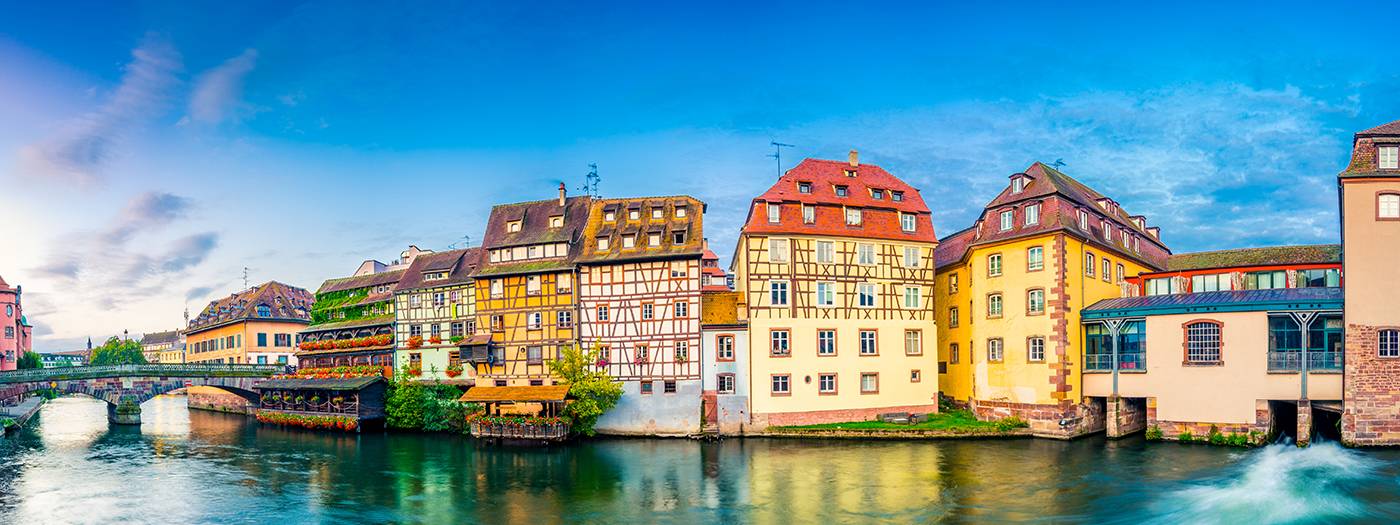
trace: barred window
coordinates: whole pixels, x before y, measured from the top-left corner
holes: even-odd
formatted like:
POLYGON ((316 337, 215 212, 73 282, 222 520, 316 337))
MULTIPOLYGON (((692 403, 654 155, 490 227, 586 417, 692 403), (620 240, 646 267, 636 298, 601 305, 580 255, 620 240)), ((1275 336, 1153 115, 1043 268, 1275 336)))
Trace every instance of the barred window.
POLYGON ((1188 363, 1199 364, 1211 364, 1218 363, 1221 359, 1221 328, 1219 323, 1205 321, 1191 323, 1186 326, 1187 348, 1186 359, 1188 363))
POLYGON ((1400 330, 1392 329, 1383 329, 1378 332, 1378 355, 1381 357, 1400 357, 1400 330))

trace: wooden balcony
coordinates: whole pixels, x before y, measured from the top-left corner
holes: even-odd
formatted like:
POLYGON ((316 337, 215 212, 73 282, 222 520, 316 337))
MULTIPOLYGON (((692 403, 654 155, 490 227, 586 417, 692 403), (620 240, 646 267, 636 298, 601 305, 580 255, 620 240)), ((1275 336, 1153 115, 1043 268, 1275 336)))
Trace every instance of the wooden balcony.
POLYGON ((531 425, 506 425, 483 423, 471 423, 471 434, 478 438, 489 438, 512 439, 543 441, 562 441, 568 437, 570 428, 567 424, 531 425))

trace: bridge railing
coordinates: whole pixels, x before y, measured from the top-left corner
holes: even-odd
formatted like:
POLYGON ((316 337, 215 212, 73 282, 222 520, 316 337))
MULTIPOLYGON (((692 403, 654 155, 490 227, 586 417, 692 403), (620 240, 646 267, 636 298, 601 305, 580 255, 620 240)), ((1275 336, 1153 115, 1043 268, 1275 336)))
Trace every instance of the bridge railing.
POLYGON ((134 364, 65 367, 41 369, 35 369, 0 372, 0 384, 116 377, 148 376, 157 377, 264 377, 287 371, 287 366, 278 364, 267 365, 249 364, 198 364, 134 364))

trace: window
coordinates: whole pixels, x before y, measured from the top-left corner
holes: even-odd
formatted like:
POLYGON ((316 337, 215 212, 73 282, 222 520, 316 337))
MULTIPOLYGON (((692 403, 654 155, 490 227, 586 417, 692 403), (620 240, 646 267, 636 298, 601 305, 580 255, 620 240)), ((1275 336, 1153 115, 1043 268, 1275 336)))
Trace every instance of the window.
POLYGON ((503 280, 498 279, 490 280, 490 296, 494 298, 498 298, 503 296, 503 280))
POLYGON ((292 346, 292 338, 291 334, 275 334, 274 339, 274 345, 277 347, 288 347, 292 346))
POLYGON ((884 190, 880 189, 870 189, 872 199, 877 200, 883 200, 884 196, 884 190))
POLYGON ((1245 278, 1245 290, 1266 289, 1280 289, 1286 287, 1285 271, 1280 270, 1278 271, 1252 272, 1246 273, 1245 278))
POLYGON ((1002 259, 1001 254, 990 254, 987 259, 988 277, 994 277, 1002 275, 1002 259))
POLYGON ((818 282, 816 285, 816 302, 817 306, 834 306, 834 291, 836 282, 818 282))
POLYGON ((823 373, 818 375, 818 382, 819 394, 828 395, 837 394, 837 376, 833 373, 823 373))
POLYGON ((645 303, 641 305, 641 318, 644 320, 650 320, 654 318, 654 305, 650 303, 645 303))
POLYGON ((960 347, 958 343, 951 343, 949 347, 949 362, 955 364, 959 363, 960 359, 960 347))
POLYGON ((449 330, 449 337, 464 337, 464 323, 460 322, 451 322, 449 330))
POLYGON ((877 336, 877 332, 873 330, 861 330, 859 333, 859 351, 860 355, 878 355, 877 336))
POLYGON ((510 221, 507 227, 508 231, 513 233, 521 231, 522 222, 518 221, 510 221))
POLYGON ((640 382, 640 394, 653 394, 654 390, 653 382, 649 380, 640 382))
POLYGON ((1192 276, 1192 282, 1191 291, 1195 293, 1221 291, 1227 291, 1232 289, 1232 280, 1230 274, 1210 274, 1208 275, 1198 275, 1192 276))
POLYGON ((786 281, 770 281, 769 285, 770 289, 770 305, 775 306, 788 306, 788 295, 789 283, 786 281))
POLYGON ((1000 217, 1000 231, 1006 231, 1011 230, 1014 222, 1013 216, 1013 212, 1009 210, 1001 212, 1000 217))
POLYGON ((663 393, 667 393, 672 394, 676 393, 677 389, 677 382, 673 380, 668 380, 663 382, 663 393))
POLYGON ((905 330, 904 335, 904 350, 906 355, 922 355, 922 332, 919 330, 905 330))
POLYGON ((682 245, 686 243, 686 231, 674 231, 672 234, 672 243, 678 245, 682 245))
POLYGON ((726 361, 734 359, 734 346, 735 340, 733 335, 721 335, 717 337, 717 359, 726 361))
POLYGON ((1030 247, 1027 252, 1027 271, 1037 271, 1042 270, 1044 266, 1043 255, 1043 247, 1030 247))
POLYGON ((1002 297, 1000 293, 996 293, 988 295, 987 308, 987 318, 998 318, 1002 317, 1002 297))
POLYGON ((530 346, 526 348, 527 354, 527 364, 542 364, 543 362, 542 346, 530 346))
POLYGON ((1336 287, 1340 286, 1340 274, 1338 269, 1310 269, 1308 270, 1299 270, 1297 273, 1296 287, 1336 287))
POLYGON ((649 358, 649 349, 648 345, 642 344, 638 344, 635 348, 634 360, 639 363, 645 363, 649 358))
POLYGON ((598 306, 596 309, 596 315, 597 321, 602 322, 607 322, 609 319, 609 307, 605 305, 603 306, 598 306))
POLYGON ((862 394, 871 394, 878 393, 879 388, 878 385, 878 373, 873 373, 867 372, 865 373, 861 373, 861 378, 860 385, 862 394))
POLYGON ((687 215, 687 207, 683 206, 678 206, 675 210, 675 217, 680 218, 685 218, 687 215))
POLYGON ((1153 278, 1147 280, 1147 288, 1146 293, 1148 296, 1165 295, 1177 293, 1175 278, 1165 277, 1167 278, 1153 278))
POLYGON ((1039 315, 1044 313, 1045 307, 1044 289, 1032 289, 1027 292, 1027 311, 1028 315, 1039 315))
POLYGON ((635 247, 636 238, 635 234, 631 235, 624 235, 622 238, 623 248, 631 248, 635 247))
POLYGON ((804 224, 813 224, 815 221, 815 207, 804 203, 801 208, 802 216, 802 220, 804 224))
POLYGON ((1110 260, 1106 257, 1102 258, 1102 266, 1101 279, 1105 282, 1109 282, 1112 277, 1112 264, 1110 260))
POLYGON ((1027 339, 1027 360, 1033 362, 1043 362, 1045 359, 1045 339, 1042 337, 1031 337, 1027 339))
POLYGON ((542 288, 540 275, 531 275, 526 277, 526 290, 528 295, 537 295, 541 293, 542 288))
POLYGON ((1091 253, 1086 253, 1084 267, 1085 276, 1090 277, 1094 277, 1095 273, 1096 257, 1091 253))
POLYGON ((561 216, 552 216, 549 220, 549 224, 551 228, 559 228, 563 226, 564 218, 561 216))
POLYGON ((875 261, 874 244, 862 243, 857 245, 857 263, 861 265, 874 265, 875 261))
POLYGON ((846 225, 851 226, 857 226, 861 224, 862 218, 861 209, 857 208, 848 208, 845 209, 845 217, 846 225))
POLYGON ((770 333, 770 355, 775 356, 786 356, 790 355, 790 349, 789 345, 790 339, 790 334, 788 330, 772 330, 770 333))
MULTIPOLYGON (((921 382, 921 371, 917 369, 912 369, 910 376, 910 382, 915 383, 921 382)), ((945 374, 946 370, 946 363, 940 363, 940 372, 945 374)))
POLYGON ((1383 329, 1378 331, 1378 357, 1400 357, 1400 330, 1394 329, 1383 329))
POLYGON ((916 231, 916 215, 909 213, 900 213, 901 225, 901 229, 906 232, 912 232, 916 231))
POLYGON ((959 307, 949 307, 949 328, 955 328, 959 326, 959 307))
POLYGON ((959 291, 958 275, 955 273, 949 275, 948 282, 948 288, 949 294, 955 294, 959 291))
POLYGON ((660 246, 661 242, 661 234, 657 233, 652 233, 648 235, 648 245, 652 247, 660 246))
POLYGON ((651 211, 651 217, 654 219, 660 219, 664 218, 664 209, 661 207, 653 207, 651 211))
POLYGON ((844 197, 848 196, 848 190, 847 186, 842 185, 834 186, 835 193, 837 197, 844 197))
POLYGON ((640 209, 629 209, 628 216, 629 220, 639 220, 640 216, 640 209))
POLYGON ((920 265, 920 248, 910 246, 904 248, 903 265, 907 268, 918 268, 920 265))
POLYGON ((834 356, 837 352, 836 331, 829 329, 819 329, 817 332, 818 346, 817 348, 819 356, 834 356))
POLYGON ((1123 283, 1125 280, 1125 272, 1123 264, 1120 263, 1116 265, 1116 283, 1123 283))
POLYGON ((490 329, 493 331, 504 331, 503 316, 500 314, 494 314, 489 317, 490 329))
POLYGON ((437 338, 441 338, 441 328, 439 324, 429 324, 430 330, 430 337, 437 338))
POLYGON ((616 219, 616 213, 613 211, 607 211, 604 215, 605 221, 610 222, 614 222, 616 219))
POLYGON ((774 238, 770 240, 770 255, 769 253, 770 262, 781 263, 785 263, 789 261, 789 243, 788 239, 782 238, 774 238))
POLYGON ((572 311, 566 310, 557 311, 557 324, 558 328, 572 328, 572 311))
POLYGON ((786 374, 782 374, 780 375, 773 375, 771 379, 771 393, 774 395, 790 395, 790 375, 786 374))
POLYGON ((410 337, 421 337, 422 333, 422 329, 421 325, 409 325, 409 333, 410 337))
POLYGON ((417 295, 418 294, 414 294, 409 296, 410 306, 415 308, 421 306, 421 296, 417 295))
POLYGON ((735 393, 735 376, 732 374, 717 374, 717 389, 719 394, 731 394, 735 393))
POLYGON ((918 286, 906 286, 904 289, 904 308, 908 308, 912 309, 920 307, 918 303, 918 286))
POLYGON ((870 283, 861 283, 857 285, 858 299, 858 306, 863 307, 874 307, 876 303, 876 288, 874 284, 870 283))
POLYGON ((257 316, 262 318, 271 317, 271 308, 266 305, 257 305, 256 310, 257 316))
POLYGON ((902 202, 904 195, 902 191, 891 191, 891 200, 894 202, 902 202))
POLYGON ((1400 168, 1400 147, 1392 146, 1383 146, 1378 148, 1378 167, 1381 169, 1395 169, 1400 168))
POLYGON ((812 184, 809 182, 798 182, 798 187, 799 193, 806 194, 810 194, 812 191, 812 184))
POLYGON ((1003 355, 1002 340, 999 338, 993 338, 988 340, 987 347, 987 351, 988 361, 993 362, 1003 362, 1003 355))
POLYGON ((433 307, 443 307, 446 303, 446 294, 441 292, 433 293, 433 307))
POLYGON ((258 347, 266 347, 268 343, 267 338, 267 333, 258 333, 256 339, 258 347))
POLYGON ((567 293, 571 290, 572 282, 572 274, 568 273, 562 273, 557 275, 556 282, 556 292, 562 294, 567 293))
POLYGON ((1012 192, 1017 194, 1022 192, 1025 186, 1025 182, 1024 178, 1020 177, 1016 177, 1012 179, 1012 192))
POLYGON ((1040 206, 1038 204, 1027 205, 1024 211, 1024 223, 1026 226, 1037 225, 1039 222, 1039 212, 1040 206))
POLYGON ((1106 218, 1101 221, 1101 226, 1104 239, 1111 242, 1113 239, 1113 230, 1106 218))
POLYGON ((1080 210, 1078 212, 1078 218, 1079 228, 1086 231, 1089 229, 1088 220, 1089 218, 1087 212, 1080 210))
POLYGON ((1393 219, 1400 218, 1400 194, 1382 194, 1378 196, 1378 206, 1377 214, 1378 218, 1389 219, 1393 219))
POLYGON ((688 317, 688 310, 689 302, 676 302, 674 306, 675 308, 675 318, 683 318, 688 317))
POLYGON ((1207 364, 1211 365, 1220 364, 1221 358, 1221 323, 1210 321, 1194 321, 1185 325, 1186 349, 1185 364, 1207 364))
POLYGON ((531 330, 540 330, 542 327, 542 312, 531 312, 527 314, 527 328, 531 330))
POLYGON ((767 217, 769 223, 780 223, 780 205, 771 203, 767 205, 767 217))
POLYGON ((828 264, 834 262, 834 245, 833 241, 816 241, 816 261, 819 263, 828 264))

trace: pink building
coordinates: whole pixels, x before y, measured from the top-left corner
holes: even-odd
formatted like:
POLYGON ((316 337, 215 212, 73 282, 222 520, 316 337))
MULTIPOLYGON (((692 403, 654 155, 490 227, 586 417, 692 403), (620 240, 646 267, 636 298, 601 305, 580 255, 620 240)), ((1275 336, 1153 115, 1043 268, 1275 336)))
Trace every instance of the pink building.
POLYGON ((0 371, 16 370, 18 359, 26 352, 30 351, 32 346, 32 328, 23 315, 21 297, 22 292, 19 286, 11 287, 0 277, 0 333, 0 359, 0 371))

